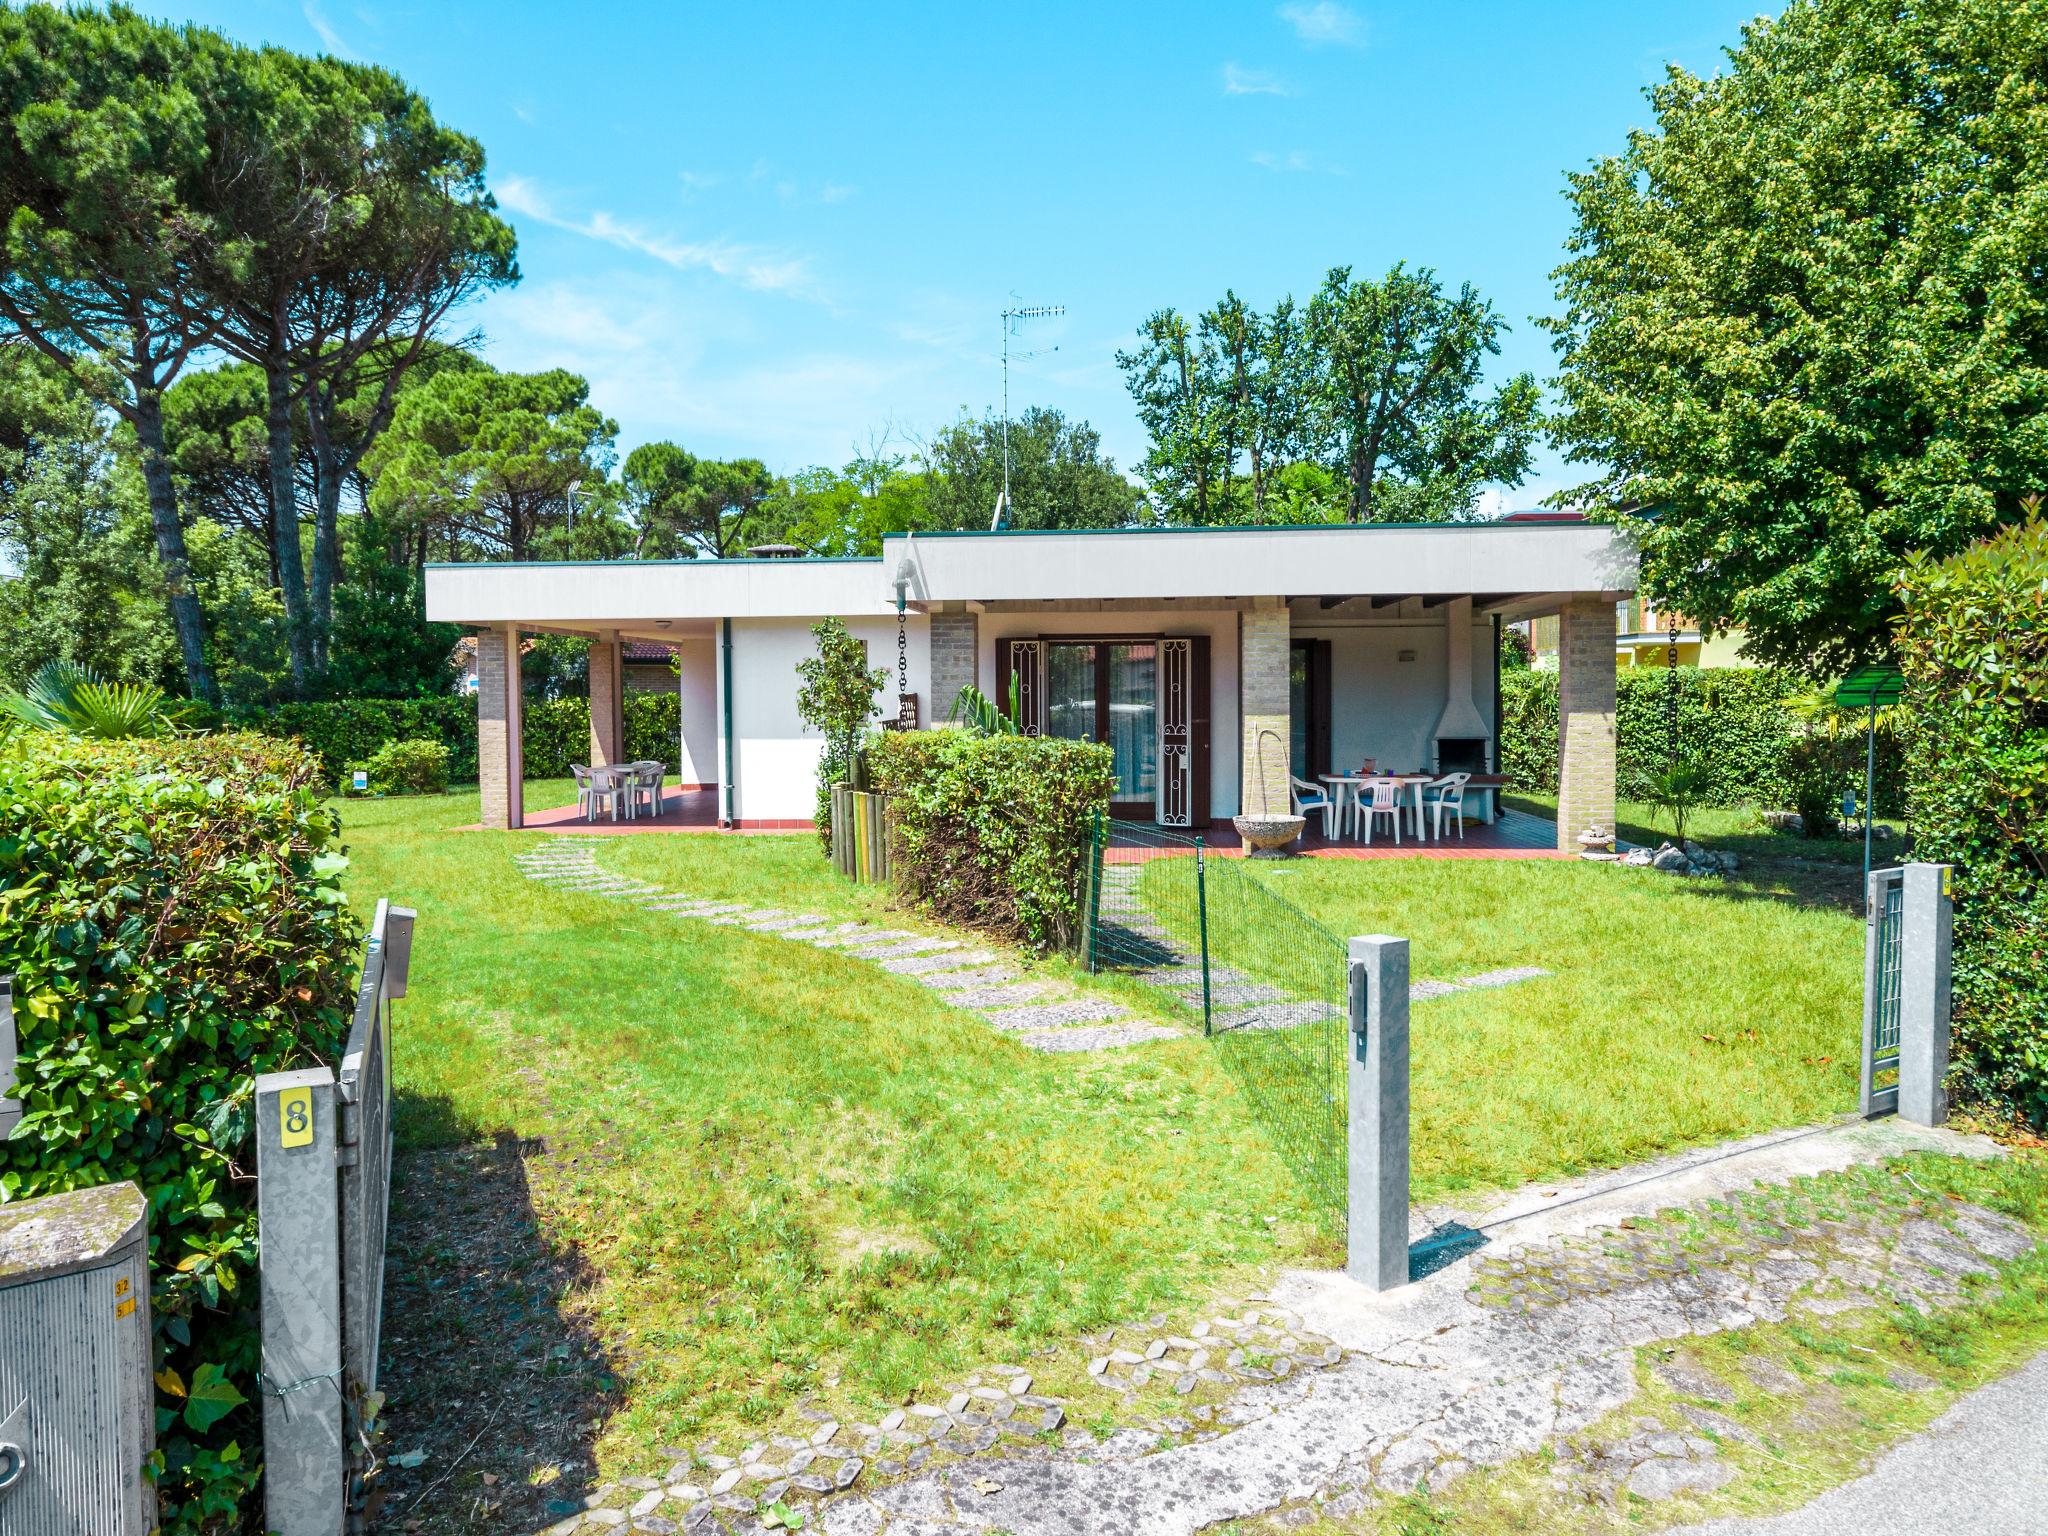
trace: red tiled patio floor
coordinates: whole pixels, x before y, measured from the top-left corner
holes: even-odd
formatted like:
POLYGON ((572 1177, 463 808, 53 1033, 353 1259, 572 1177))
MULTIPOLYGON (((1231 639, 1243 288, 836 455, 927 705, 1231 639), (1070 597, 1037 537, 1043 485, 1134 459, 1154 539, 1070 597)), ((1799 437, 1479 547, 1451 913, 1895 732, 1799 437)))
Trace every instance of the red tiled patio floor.
MULTIPOLYGON (((1508 810, 1494 823, 1468 822, 1462 839, 1448 828, 1444 841, 1419 841, 1405 832, 1399 845, 1382 831, 1368 847, 1354 838, 1326 839, 1322 834, 1320 817, 1311 816, 1308 829, 1291 850, 1300 856, 1347 859, 1419 858, 1446 859, 1516 859, 1571 858, 1577 855, 1555 848, 1556 829, 1554 821, 1508 810)), ((1227 856, 1245 856, 1240 838, 1228 821, 1212 826, 1204 837, 1207 848, 1227 856)), ((1168 850, 1137 847, 1112 847, 1106 852, 1110 862, 1139 862, 1168 850)))

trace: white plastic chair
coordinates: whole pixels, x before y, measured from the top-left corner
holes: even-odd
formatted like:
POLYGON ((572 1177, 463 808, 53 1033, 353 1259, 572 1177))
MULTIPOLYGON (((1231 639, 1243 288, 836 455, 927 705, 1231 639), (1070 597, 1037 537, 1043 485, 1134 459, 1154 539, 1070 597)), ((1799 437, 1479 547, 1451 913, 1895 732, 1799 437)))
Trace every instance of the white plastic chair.
POLYGON ((1393 831, 1395 845, 1400 843, 1401 810, 1399 800, 1400 786, 1396 780, 1379 778, 1362 787, 1370 792, 1370 801, 1360 798, 1359 805, 1364 844, 1370 846, 1373 821, 1382 814, 1388 818, 1393 831))
POLYGON ((586 821, 594 821, 597 796, 600 792, 595 788, 590 768, 586 765, 572 765, 571 770, 576 790, 576 803, 578 812, 584 815, 586 821))
POLYGON ((643 798, 650 815, 658 818, 662 808, 665 765, 658 763, 635 763, 629 778, 629 819, 637 816, 643 798))
POLYGON ((1294 814, 1304 815, 1313 810, 1321 810, 1325 838, 1333 840, 1337 837, 1341 807, 1326 787, 1289 776, 1294 814))
POLYGON ((1444 817, 1447 808, 1452 812, 1461 840, 1464 836, 1463 803, 1466 785, 1471 777, 1470 772, 1453 772, 1424 786, 1423 801, 1425 809, 1434 808, 1434 838, 1442 841, 1444 817))

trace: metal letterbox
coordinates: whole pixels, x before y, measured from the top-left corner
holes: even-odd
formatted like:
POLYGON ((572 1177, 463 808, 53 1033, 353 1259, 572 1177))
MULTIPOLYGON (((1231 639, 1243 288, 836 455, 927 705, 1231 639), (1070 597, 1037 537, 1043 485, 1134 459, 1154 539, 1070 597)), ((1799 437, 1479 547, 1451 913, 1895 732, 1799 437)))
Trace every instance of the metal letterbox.
POLYGON ((146 1536, 156 1525, 154 1491, 143 1471, 153 1443, 146 1201, 134 1183, 103 1186, 0 1206, 0 1533, 10 1536, 146 1536))

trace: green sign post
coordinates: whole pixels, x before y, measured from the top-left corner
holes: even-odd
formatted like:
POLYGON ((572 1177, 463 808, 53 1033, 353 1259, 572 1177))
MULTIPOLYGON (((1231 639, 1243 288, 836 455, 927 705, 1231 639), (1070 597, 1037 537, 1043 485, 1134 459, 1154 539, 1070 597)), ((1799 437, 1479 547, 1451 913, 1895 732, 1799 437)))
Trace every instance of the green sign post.
POLYGON ((1863 809, 1864 835, 1864 885, 1867 892, 1871 863, 1875 725, 1877 709, 1899 703, 1904 695, 1904 678, 1894 665, 1870 664, 1854 669, 1836 686, 1833 702, 1845 709, 1863 708, 1868 710, 1866 763, 1866 784, 1863 809))

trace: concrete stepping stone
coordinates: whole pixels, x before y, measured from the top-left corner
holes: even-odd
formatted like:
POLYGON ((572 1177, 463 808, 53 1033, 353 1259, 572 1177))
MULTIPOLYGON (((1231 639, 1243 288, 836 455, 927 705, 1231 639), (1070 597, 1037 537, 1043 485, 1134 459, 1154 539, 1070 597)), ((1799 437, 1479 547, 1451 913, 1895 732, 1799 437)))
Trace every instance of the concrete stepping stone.
POLYGON ((713 916, 707 916, 706 920, 719 926, 738 926, 762 918, 771 918, 779 914, 770 909, 754 909, 742 904, 736 904, 713 916))
POLYGON ((842 953, 861 959, 884 959, 945 950, 956 950, 962 947, 960 941, 925 937, 918 937, 898 942, 842 949, 842 953))
MULTIPOLYGON (((1285 1001, 1289 995, 1277 987, 1263 983, 1248 981, 1217 983, 1212 979, 1208 998, 1212 1005, 1231 1005, 1285 1001)), ((1182 994, 1189 1006, 1198 1008, 1203 1005, 1203 994, 1199 989, 1182 994)))
POLYGON ((1411 983, 1410 992, 1411 1001, 1427 1000, 1464 991, 1465 987, 1460 984, 1441 980, 1427 979, 1411 983))
MULTIPOLYGON (((994 964, 1000 957, 990 952, 976 950, 964 952, 929 953, 879 961, 880 968, 889 973, 917 977, 940 973, 965 976, 974 974, 972 968, 994 964)), ((972 983, 961 981, 952 985, 967 985, 972 983)))
POLYGON ((1163 1039, 1180 1038, 1179 1032, 1168 1027, 1139 1022, 1106 1024, 1088 1027, 1028 1031, 1016 1037, 1020 1044, 1037 1051, 1054 1054, 1098 1051, 1163 1039))
POLYGON ((992 987, 1015 979, 1017 973, 1009 967, 997 963, 960 970, 932 971, 913 973, 913 979, 934 991, 961 992, 974 989, 992 987))
POLYGON ((984 1011, 981 1015, 998 1028, 1008 1031, 1018 1031, 1049 1028, 1129 1017, 1129 1010, 1119 1003, 1100 998, 1079 998, 1060 1002, 984 1011))
POLYGON ((1537 967, 1513 967, 1494 970, 1460 978, 1460 985, 1475 988, 1487 988, 1504 986, 1551 975, 1550 971, 1537 967))
POLYGON ((778 915, 766 921, 744 923, 745 927, 754 932, 780 933, 792 929, 817 925, 823 919, 817 914, 800 914, 796 915, 778 915))
POLYGON ((832 948, 863 944, 878 944, 886 942, 911 940, 922 937, 914 932, 882 929, 861 923, 850 923, 842 926, 840 931, 809 941, 821 948, 832 948))
POLYGON ((1295 1002, 1291 1003, 1271 1003, 1214 1016, 1214 1027, 1220 1030, 1237 1029, 1263 1030, 1289 1028, 1340 1017, 1342 1011, 1330 1004, 1318 1002, 1295 1002))
POLYGON ((1045 998, 1053 989, 1050 984, 1043 982, 1020 982, 1008 985, 988 985, 965 988, 952 992, 946 999, 952 1006, 971 1009, 1008 1008, 1045 998))

